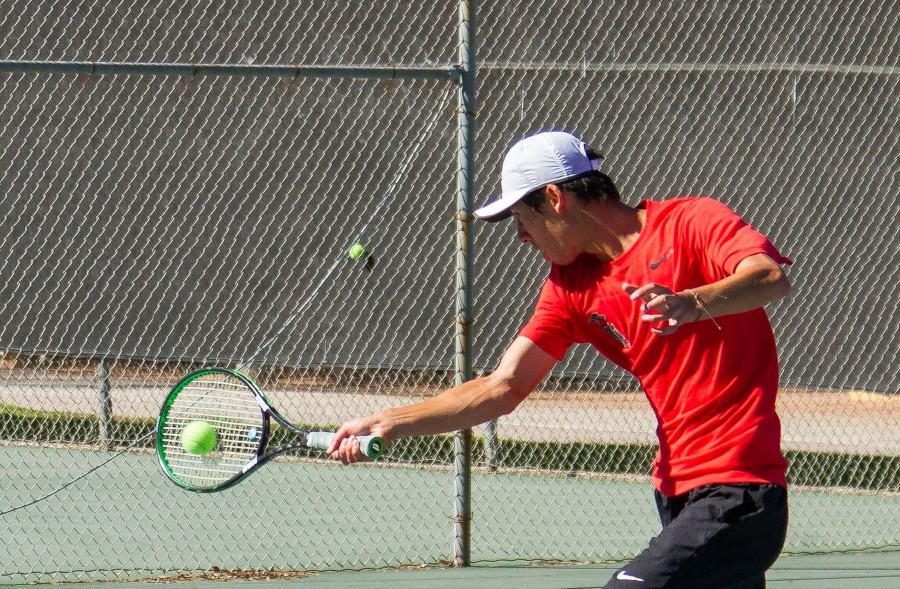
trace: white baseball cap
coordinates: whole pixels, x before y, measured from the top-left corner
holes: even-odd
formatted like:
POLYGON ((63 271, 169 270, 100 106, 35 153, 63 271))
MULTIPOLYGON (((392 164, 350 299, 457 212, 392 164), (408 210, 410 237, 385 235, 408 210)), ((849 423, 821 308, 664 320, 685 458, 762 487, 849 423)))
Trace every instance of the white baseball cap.
POLYGON ((476 217, 491 222, 499 221, 510 216, 509 209, 523 198, 526 194, 550 184, 572 179, 599 169, 602 158, 592 159, 588 154, 589 145, 570 133, 558 131, 549 131, 531 135, 515 143, 508 151, 503 162, 501 180, 502 193, 482 205, 473 212, 476 217))

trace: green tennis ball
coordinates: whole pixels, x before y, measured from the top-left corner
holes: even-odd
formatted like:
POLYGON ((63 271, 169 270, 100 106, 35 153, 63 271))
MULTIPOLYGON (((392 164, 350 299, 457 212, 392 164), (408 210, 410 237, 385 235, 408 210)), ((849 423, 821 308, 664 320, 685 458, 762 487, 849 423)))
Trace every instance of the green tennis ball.
POLYGON ((365 253, 365 249, 363 245, 359 243, 355 243, 355 244, 351 246, 348 252, 349 258, 354 261, 360 259, 365 253))
POLYGON ((212 451, 217 442, 217 435, 216 431, 207 421, 197 420, 187 424, 181 433, 181 444, 185 451, 191 454, 201 456, 207 454, 212 451))

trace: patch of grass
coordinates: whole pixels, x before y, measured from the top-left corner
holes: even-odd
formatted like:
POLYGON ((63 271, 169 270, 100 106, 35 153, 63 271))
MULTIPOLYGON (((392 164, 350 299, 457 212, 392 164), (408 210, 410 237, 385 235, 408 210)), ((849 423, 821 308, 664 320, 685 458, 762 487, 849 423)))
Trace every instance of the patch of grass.
MULTIPOLYGON (((0 403, 0 439, 4 440, 43 443, 59 443, 100 444, 100 423, 97 416, 88 414, 58 411, 37 410, 0 403)), ((110 424, 109 441, 113 444, 121 444, 130 443, 155 427, 154 419, 114 418, 110 424)), ((154 441, 149 437, 144 446, 153 447, 154 441)))
POLYGON ((788 481, 793 484, 824 487, 842 487, 900 492, 900 456, 870 455, 861 455, 838 453, 789 451, 784 452, 789 462, 788 481))

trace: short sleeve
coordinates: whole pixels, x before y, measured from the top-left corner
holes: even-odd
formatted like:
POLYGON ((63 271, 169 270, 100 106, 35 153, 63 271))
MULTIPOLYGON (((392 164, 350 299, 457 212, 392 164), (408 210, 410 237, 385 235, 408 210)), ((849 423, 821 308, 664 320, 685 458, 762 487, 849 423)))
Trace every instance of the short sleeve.
POLYGON ((568 349, 575 341, 574 331, 568 314, 566 301, 556 280, 555 273, 551 271, 551 275, 547 279, 541 290, 532 316, 526 325, 520 331, 519 335, 525 337, 559 361, 563 360, 568 349))
POLYGON ((755 229, 727 206, 713 199, 705 198, 694 201, 688 214, 688 225, 692 243, 697 250, 702 253, 708 264, 713 268, 721 269, 728 275, 733 274, 739 263, 745 258, 755 254, 764 253, 780 264, 793 264, 792 260, 783 255, 767 237, 755 229))

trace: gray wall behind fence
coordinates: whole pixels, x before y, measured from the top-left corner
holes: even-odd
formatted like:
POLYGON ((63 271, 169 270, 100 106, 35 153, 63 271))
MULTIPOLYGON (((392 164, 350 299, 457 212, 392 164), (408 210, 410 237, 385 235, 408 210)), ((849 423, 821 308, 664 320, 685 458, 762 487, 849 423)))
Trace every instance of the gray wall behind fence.
MULTIPOLYGON (((298 366, 330 364, 450 369, 453 350, 455 166, 455 90, 448 82, 299 80, 3 74, 0 140, 0 247, 0 349, 157 358, 245 358, 302 303, 305 311, 264 359, 298 366), (371 268, 346 260, 345 249, 360 235, 375 259, 371 268)), ((628 203, 691 194, 721 198, 766 234, 796 263, 790 271, 795 295, 769 309, 780 346, 785 385, 898 391, 897 191, 897 13, 887 1, 851 11, 835 0, 808 11, 803 3, 671 3, 664 12, 654 2, 482 2, 479 23, 477 191, 484 198, 496 191, 503 152, 512 141, 536 129, 563 128, 579 133, 606 155, 605 170, 617 180, 628 203)), ((270 63, 428 65, 455 61, 455 13, 452 4, 393 11, 347 8, 347 13, 247 12, 227 5, 207 24, 200 13, 178 16, 197 26, 151 27, 176 15, 132 15, 123 10, 82 18, 29 3, 2 2, 0 6, 24 13, 3 35, 0 59, 270 63), (88 24, 101 17, 142 22, 104 34, 88 24)), ((528 315, 547 266, 517 245, 511 225, 501 224, 475 226, 475 363, 478 370, 490 369, 528 315)), ((589 350, 577 349, 558 371, 623 384, 621 374, 589 350)))

